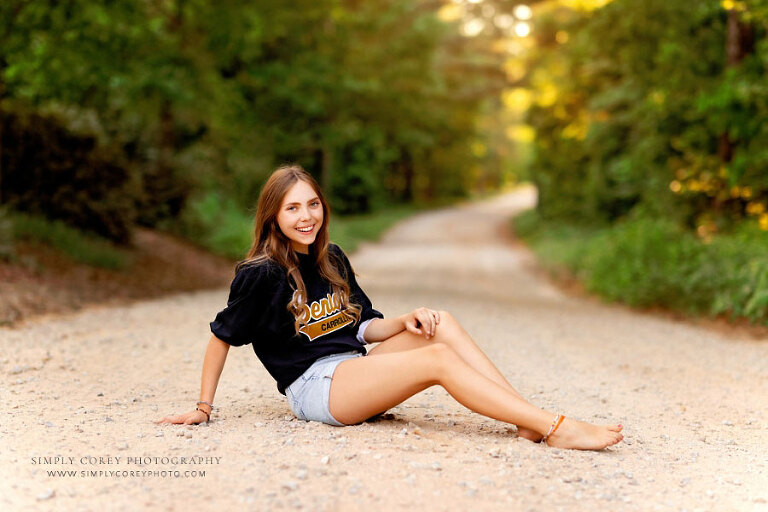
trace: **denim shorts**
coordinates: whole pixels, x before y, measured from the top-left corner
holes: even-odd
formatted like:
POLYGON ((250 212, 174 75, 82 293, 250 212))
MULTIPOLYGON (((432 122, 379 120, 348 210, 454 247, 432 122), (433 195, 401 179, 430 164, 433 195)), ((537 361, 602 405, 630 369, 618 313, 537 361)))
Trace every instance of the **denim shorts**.
POLYGON ((322 357, 315 361, 307 370, 285 389, 287 399, 292 412, 299 419, 307 421, 317 421, 336 426, 346 426, 334 418, 329 411, 329 399, 332 377, 337 365, 343 361, 365 355, 359 352, 351 351, 322 357))

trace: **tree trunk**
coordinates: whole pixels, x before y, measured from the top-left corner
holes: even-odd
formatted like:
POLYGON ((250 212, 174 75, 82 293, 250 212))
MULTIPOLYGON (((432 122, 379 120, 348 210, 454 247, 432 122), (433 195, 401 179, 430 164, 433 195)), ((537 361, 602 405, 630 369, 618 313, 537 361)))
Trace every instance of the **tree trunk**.
MULTIPOLYGON (((3 32, 0 36, 0 45, 5 44, 14 26, 14 23, 21 12, 26 6, 26 2, 18 1, 13 7, 3 32)), ((1 106, 4 93, 4 83, 0 79, 0 205, 2 205, 3 198, 2 189, 2 181, 3 171, 2 162, 3 146, 2 142, 3 138, 3 122, 1 106)), ((0 64, 5 65, 6 63, 4 58, 0 60, 0 64)), ((2 71, 2 67, 0 67, 0 71, 2 71)))
POLYGON ((330 150, 324 145, 321 149, 320 185, 325 194, 329 195, 331 192, 331 169, 333 158, 332 151, 330 150))
POLYGON ((160 110, 160 116, 159 127, 160 125, 159 142, 160 149, 159 156, 160 166, 171 166, 171 164, 176 145, 176 140, 174 115, 172 109, 171 101, 164 98, 160 110))
POLYGON ((404 183, 402 194, 402 199, 407 202, 411 202, 415 196, 414 189, 414 168, 412 159, 410 154, 403 155, 400 167, 403 173, 404 183))
MULTIPOLYGON (((162 103, 160 111, 160 131, 159 135, 160 155, 160 162, 161 166, 170 165, 176 148, 175 120, 171 100, 166 97, 162 103)), ((181 33, 182 40, 180 44, 182 51, 185 46, 183 27, 183 11, 185 0, 177 0, 174 11, 169 15, 168 26, 169 32, 176 34, 181 33)))
MULTIPOLYGON (((3 151, 3 132, 4 120, 2 110, 0 110, 0 206, 2 205, 3 201, 2 176, 3 178, 3 165, 2 161, 3 151)), ((2 86, 0 83, 0 98, 2 97, 1 92, 2 86)))
MULTIPOLYGON (((739 13, 735 10, 728 10, 726 42, 726 68, 730 68, 736 66, 748 55, 754 53, 754 33, 751 25, 745 23, 740 20, 739 13)), ((735 145, 727 133, 720 134, 718 153, 722 162, 727 163, 733 160, 735 145)))
POLYGON ((2 205, 3 201, 2 176, 3 178, 3 165, 2 161, 3 153, 3 142, 4 122, 4 118, 2 110, 2 101, 4 89, 4 85, 1 79, 0 82, 0 206, 2 205))
POLYGON ((741 21, 739 17, 739 13, 735 10, 730 10, 728 13, 727 34, 726 51, 727 66, 730 67, 739 63, 748 55, 754 53, 754 34, 752 26, 741 21))

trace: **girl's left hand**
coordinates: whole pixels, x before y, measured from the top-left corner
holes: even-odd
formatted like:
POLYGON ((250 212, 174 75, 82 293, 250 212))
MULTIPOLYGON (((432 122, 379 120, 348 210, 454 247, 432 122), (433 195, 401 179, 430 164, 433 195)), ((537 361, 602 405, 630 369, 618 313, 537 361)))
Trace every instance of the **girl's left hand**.
POLYGON ((405 316, 404 321, 406 330, 415 334, 423 335, 428 339, 434 336, 437 326, 440 321, 440 316, 437 311, 422 307, 415 310, 405 316))

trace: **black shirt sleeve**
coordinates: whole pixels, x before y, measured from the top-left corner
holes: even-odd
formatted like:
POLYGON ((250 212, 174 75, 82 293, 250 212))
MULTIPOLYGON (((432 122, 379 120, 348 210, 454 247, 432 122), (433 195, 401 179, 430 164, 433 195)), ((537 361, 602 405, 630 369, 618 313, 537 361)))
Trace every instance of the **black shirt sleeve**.
POLYGON ((383 314, 372 307, 371 301, 356 281, 355 273, 346 255, 341 248, 334 244, 329 244, 329 251, 337 257, 341 264, 340 270, 343 276, 347 281, 350 287, 351 301, 362 307, 359 323, 375 318, 384 318, 383 314))
POLYGON ((252 343, 264 326, 269 315, 270 302, 274 293, 269 274, 268 264, 246 266, 239 269, 232 282, 226 308, 218 313, 214 321, 209 324, 213 334, 220 339, 233 346, 240 346, 252 343))

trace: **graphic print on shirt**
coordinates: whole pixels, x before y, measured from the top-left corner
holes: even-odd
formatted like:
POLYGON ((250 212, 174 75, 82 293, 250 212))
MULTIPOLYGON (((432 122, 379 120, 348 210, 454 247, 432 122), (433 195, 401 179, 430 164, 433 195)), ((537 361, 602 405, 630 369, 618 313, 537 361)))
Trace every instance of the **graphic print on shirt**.
MULTIPOLYGON (((341 311, 341 301, 339 296, 335 293, 332 294, 328 293, 326 297, 308 304, 303 305, 300 315, 300 320, 305 323, 300 327, 299 331, 308 337, 311 342, 318 338, 336 331, 352 323, 354 319, 341 311)), ((297 298, 298 290, 294 291, 294 300, 297 298)))

